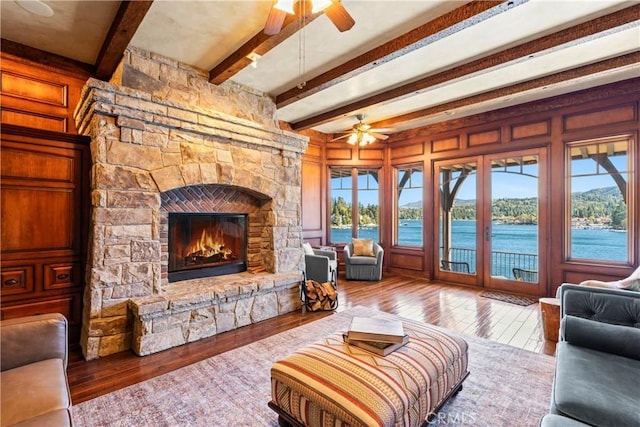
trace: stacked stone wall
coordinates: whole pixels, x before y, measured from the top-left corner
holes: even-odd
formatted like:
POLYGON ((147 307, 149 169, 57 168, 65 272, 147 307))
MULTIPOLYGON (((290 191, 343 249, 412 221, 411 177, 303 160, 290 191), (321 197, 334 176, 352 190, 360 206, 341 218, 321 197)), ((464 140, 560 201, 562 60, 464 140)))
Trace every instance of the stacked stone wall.
MULTIPOLYGON (((129 309, 131 300, 164 295, 166 283, 162 243, 163 226, 162 194, 181 188, 232 188, 259 201, 259 210, 250 217, 251 234, 261 236, 251 242, 252 263, 261 265, 268 274, 299 273, 303 267, 301 223, 301 157, 306 148, 306 138, 279 129, 274 121, 269 98, 248 92, 234 85, 219 87, 208 84, 205 74, 157 56, 134 50, 129 51, 113 83, 89 79, 75 114, 79 132, 91 137, 92 166, 91 217, 83 325, 81 342, 86 359, 91 359, 131 348, 135 317, 129 309)), ((282 302, 282 307, 295 305, 282 302)))

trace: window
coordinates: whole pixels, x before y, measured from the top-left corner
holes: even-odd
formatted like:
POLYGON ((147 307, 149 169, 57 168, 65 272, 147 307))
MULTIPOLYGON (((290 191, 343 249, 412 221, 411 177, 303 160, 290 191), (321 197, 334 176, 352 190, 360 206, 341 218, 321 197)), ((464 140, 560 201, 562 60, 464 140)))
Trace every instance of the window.
POLYGON ((396 240, 395 244, 406 246, 423 246, 423 170, 421 166, 415 166, 411 167, 396 168, 396 215, 395 232, 396 240))
POLYGON ((629 212, 631 204, 629 199, 631 192, 629 188, 629 138, 626 137, 572 144, 568 146, 569 180, 569 237, 568 258, 622 262, 629 262, 630 232, 629 212))
POLYGON ((353 182, 350 170, 331 169, 331 193, 330 197, 331 203, 331 217, 330 242, 347 242, 351 241, 352 231, 352 194, 353 182))
POLYGON ((343 243, 350 242, 353 236, 361 238, 371 238, 379 242, 379 171, 375 169, 346 169, 332 168, 330 172, 331 180, 330 186, 331 218, 330 241, 334 243, 343 243), (352 211, 354 205, 358 206, 357 212, 352 211))

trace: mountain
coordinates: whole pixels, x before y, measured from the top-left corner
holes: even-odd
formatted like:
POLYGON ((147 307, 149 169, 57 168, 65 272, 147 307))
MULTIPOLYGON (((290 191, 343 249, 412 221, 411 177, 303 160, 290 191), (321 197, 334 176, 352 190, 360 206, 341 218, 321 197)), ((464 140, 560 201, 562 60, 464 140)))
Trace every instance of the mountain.
POLYGON ((622 201, 622 196, 618 187, 614 186, 610 187, 592 189, 584 192, 572 192, 572 198, 574 201, 578 200, 588 202, 597 202, 618 201, 622 201))
POLYGON ((406 209, 415 208, 422 208, 422 202, 420 201, 414 201, 416 202, 411 202, 404 205, 400 206, 400 208, 408 208, 406 209))
MULTIPOLYGON (((573 192, 571 198, 571 204, 572 208, 571 217, 575 219, 585 219, 587 223, 599 223, 610 224, 612 228, 626 229, 626 214, 627 210, 619 190, 616 186, 597 188, 582 192, 573 192)), ((537 223, 538 207, 538 198, 502 198, 492 201, 492 217, 508 223, 529 224, 537 223)), ((471 220, 476 219, 476 199, 456 199, 452 212, 452 219, 471 220)), ((418 219, 422 216, 421 202, 413 202, 400 206, 400 219, 418 219)))

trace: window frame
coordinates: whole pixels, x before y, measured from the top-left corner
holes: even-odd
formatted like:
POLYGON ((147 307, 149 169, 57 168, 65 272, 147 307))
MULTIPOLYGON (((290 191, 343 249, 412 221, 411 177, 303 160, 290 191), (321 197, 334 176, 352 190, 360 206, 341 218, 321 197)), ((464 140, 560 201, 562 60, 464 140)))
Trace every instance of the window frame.
POLYGON ((380 217, 382 213, 382 198, 383 188, 382 184, 383 168, 374 166, 363 166, 358 167, 348 166, 328 166, 328 170, 329 183, 328 187, 329 191, 328 200, 328 216, 327 241, 329 245, 345 244, 350 242, 338 242, 332 240, 332 227, 333 193, 334 188, 332 184, 333 176, 333 171, 349 171, 351 178, 351 234, 351 238, 358 238, 359 224, 359 195, 358 180, 362 172, 367 172, 372 171, 377 173, 377 202, 378 210, 377 214, 378 220, 378 236, 376 240, 378 244, 382 239, 383 225, 380 217))
POLYGON ((425 197, 425 169, 423 161, 414 163, 397 165, 392 166, 393 179, 392 182, 393 209, 392 218, 393 223, 392 232, 392 244, 394 247, 411 249, 424 249, 425 245, 425 209, 424 205, 425 197), (422 179, 419 186, 411 186, 402 188, 409 188, 420 189, 422 218, 422 229, 421 244, 415 245, 403 243, 399 243, 399 238, 400 232, 399 228, 400 224, 399 203, 399 188, 398 175, 401 170, 410 171, 410 176, 409 180, 413 185, 413 170, 419 170, 422 175, 422 179))
POLYGON ((636 215, 636 181, 634 177, 638 166, 634 160, 638 156, 634 134, 621 134, 609 136, 571 141, 565 143, 564 149, 565 163, 564 202, 565 207, 564 232, 563 258, 565 262, 579 264, 592 264, 619 266, 633 266, 636 258, 636 248, 634 244, 638 235, 638 223, 635 219, 636 215), (613 260, 597 258, 583 258, 572 256, 572 215, 573 211, 572 194, 572 180, 577 177, 592 176, 596 174, 582 174, 574 175, 572 165, 571 150, 577 147, 598 145, 623 141, 626 145, 626 170, 625 172, 626 184, 627 236, 627 260, 613 260))

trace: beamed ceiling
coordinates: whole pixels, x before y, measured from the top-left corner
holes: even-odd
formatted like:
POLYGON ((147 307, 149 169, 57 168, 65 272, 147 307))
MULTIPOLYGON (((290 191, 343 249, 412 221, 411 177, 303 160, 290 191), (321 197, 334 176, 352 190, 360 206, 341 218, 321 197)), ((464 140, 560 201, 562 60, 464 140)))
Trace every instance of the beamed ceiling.
POLYGON ((599 0, 555 0, 468 1, 434 0, 394 1, 342 0, 343 6, 357 23, 349 31, 339 32, 325 14, 309 14, 306 19, 287 18, 280 33, 269 37, 262 32, 272 2, 252 0, 230 1, 42 1, 53 10, 53 17, 36 16, 24 10, 13 0, 1 0, 2 50, 61 67, 86 69, 99 78, 109 79, 128 44, 208 71, 211 83, 220 84, 229 79, 274 98, 279 120, 289 123, 294 130, 312 129, 329 134, 347 130, 356 123, 355 114, 361 114, 375 127, 389 128, 395 132, 529 102, 640 76, 640 4, 635 1, 599 0), (260 55, 255 68, 247 56, 253 52, 260 55))

